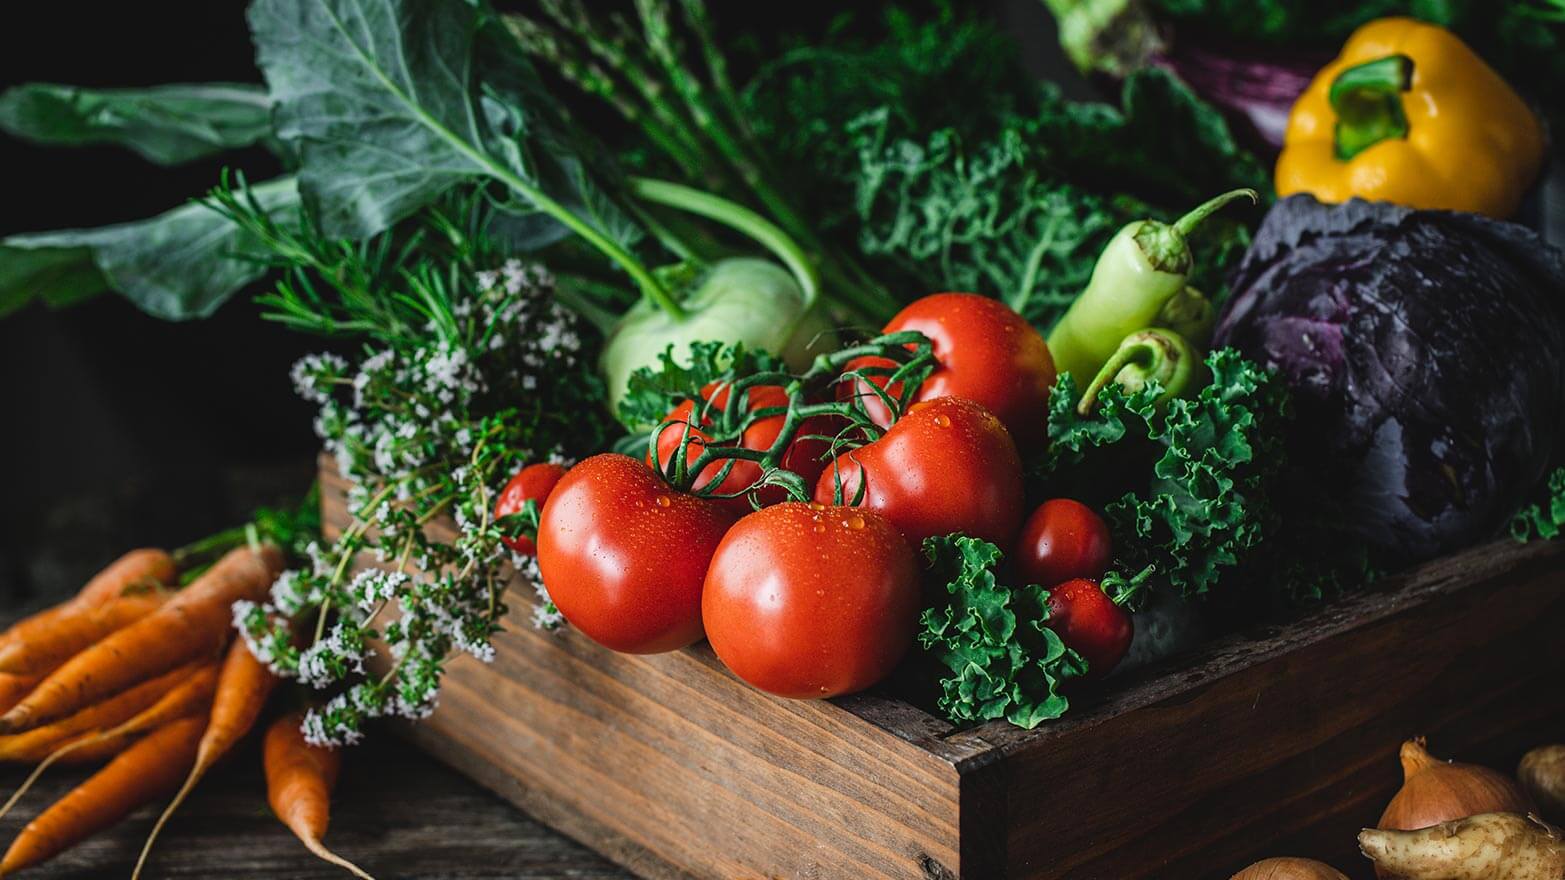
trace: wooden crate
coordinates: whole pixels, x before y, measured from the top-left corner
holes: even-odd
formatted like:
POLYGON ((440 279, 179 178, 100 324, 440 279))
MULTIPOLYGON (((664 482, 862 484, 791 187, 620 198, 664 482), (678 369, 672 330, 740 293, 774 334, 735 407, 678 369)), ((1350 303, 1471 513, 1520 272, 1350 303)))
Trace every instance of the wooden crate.
MULTIPOLYGON (((1427 733, 1436 752, 1506 767, 1543 738, 1565 739, 1565 544, 1501 541, 1423 567, 1290 625, 1220 639, 1189 655, 1123 678, 1100 700, 1029 732, 998 722, 962 730, 903 701, 870 694, 822 702, 789 701, 754 691, 727 673, 706 645, 657 656, 615 655, 572 631, 538 632, 528 622, 531 592, 518 593, 492 665, 465 658, 452 665, 435 715, 407 731, 422 746, 531 814, 643 876, 655 878, 1169 878, 1222 877, 1256 857, 1293 853, 1326 856, 1355 872, 1354 832, 1374 820, 1400 780, 1394 752, 1403 738, 1427 733)), ((344 481, 323 461, 322 502, 329 536, 347 525, 344 481)))

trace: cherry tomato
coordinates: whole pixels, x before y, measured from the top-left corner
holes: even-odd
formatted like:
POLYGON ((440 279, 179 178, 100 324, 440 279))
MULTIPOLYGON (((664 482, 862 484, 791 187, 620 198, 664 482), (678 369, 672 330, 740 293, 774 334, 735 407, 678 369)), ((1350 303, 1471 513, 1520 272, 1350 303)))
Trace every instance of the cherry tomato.
POLYGON ((701 588, 712 553, 735 518, 728 508, 712 501, 672 490, 656 473, 635 459, 614 453, 592 456, 566 472, 542 510, 537 544, 540 573, 552 600, 569 622, 595 642, 625 653, 659 653, 688 645, 702 638, 701 588))
MULTIPOLYGON (((812 485, 825 467, 829 442, 811 439, 813 435, 830 436, 829 419, 813 418, 803 421, 778 465, 803 477, 807 485, 812 485)), ((692 440, 686 451, 687 462, 692 463, 701 455, 710 436, 706 424, 696 425, 694 401, 686 401, 670 412, 658 429, 657 441, 658 467, 665 469, 678 448, 684 431, 684 423, 689 423, 692 440)), ((784 426, 786 416, 778 415, 757 420, 743 432, 740 443, 743 448, 759 451, 769 450, 784 426)), ((754 485, 761 478, 761 469, 756 462, 736 460, 716 491, 725 495, 740 492, 754 485)), ((759 386, 748 389, 744 402, 748 411, 789 405, 787 394, 781 386, 759 386)), ((726 405, 730 388, 713 383, 703 388, 702 393, 716 408, 726 405)), ((757 498, 763 506, 783 501, 787 494, 779 485, 761 489, 757 498)), ((717 500, 729 506, 740 516, 754 510, 745 495, 717 500)), ((715 479, 727 462, 719 462, 705 467, 695 484, 701 488, 715 479)))
POLYGON ((890 674, 912 642, 920 606, 919 563, 915 551, 886 519, 868 511, 845 507, 787 502, 749 514, 732 527, 714 555, 706 577, 702 607, 707 635, 716 654, 735 675, 761 690, 790 698, 824 698, 865 689, 890 674))
MULTIPOLYGON (((501 492, 495 506, 494 516, 498 518, 519 512, 527 500, 534 500, 540 509, 566 471, 565 466, 555 463, 546 462, 528 465, 519 470, 510 480, 501 492)), ((535 542, 530 538, 524 536, 513 539, 504 537, 501 541, 518 553, 533 556, 536 552, 535 542)))
MULTIPOLYGON (((1044 437, 1049 396, 1056 379, 1055 365, 1042 335, 1010 307, 990 297, 968 293, 936 293, 909 304, 882 329, 884 333, 917 330, 929 337, 939 364, 922 385, 915 399, 920 402, 946 396, 962 397, 982 404, 997 416, 1023 447, 1044 437)), ((868 412, 882 427, 889 423, 889 414, 880 399, 857 383, 868 412)), ((887 359, 866 357, 849 362, 847 369, 890 365, 887 359)), ((874 383, 885 387, 885 377, 879 377, 874 383)), ((893 387, 889 392, 895 397, 900 390, 893 387)))
POLYGON ((1131 643, 1134 631, 1131 616, 1104 593, 1096 581, 1078 578, 1053 586, 1049 592, 1049 618, 1045 624, 1057 633, 1065 644, 1079 653, 1088 661, 1090 677, 1101 677, 1114 668, 1124 657, 1131 643))
POLYGON ((1108 527, 1094 511, 1082 503, 1066 498, 1047 500, 1035 510, 1024 524, 1011 558, 1018 572, 1029 584, 1050 585, 1076 578, 1100 579, 1107 570, 1111 555, 1111 545, 1108 527))
POLYGON ((835 471, 827 466, 816 486, 815 501, 832 504, 839 475, 844 502, 852 502, 863 478, 866 492, 860 506, 883 515, 916 545, 931 536, 960 532, 1005 546, 1012 543, 1023 516, 1022 471, 1016 447, 1002 424, 983 406, 961 398, 943 397, 915 405, 878 440, 837 456, 835 471))

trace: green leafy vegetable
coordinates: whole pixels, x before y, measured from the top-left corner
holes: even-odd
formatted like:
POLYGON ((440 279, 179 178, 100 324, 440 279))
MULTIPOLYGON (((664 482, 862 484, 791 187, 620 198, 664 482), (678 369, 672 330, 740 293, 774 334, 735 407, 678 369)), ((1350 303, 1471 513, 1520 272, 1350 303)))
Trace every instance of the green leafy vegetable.
POLYGON ((1549 475, 1545 489, 1540 493, 1543 497, 1525 506, 1516 514, 1511 523, 1511 532, 1516 539, 1523 542, 1535 539, 1553 540, 1565 530, 1565 468, 1557 468, 1549 475))
MULTIPOLYGON (((257 260, 259 243, 206 205, 191 203, 149 219, 96 228, 9 236, 0 240, 0 316, 21 307, 36 296, 53 306, 67 305, 109 289, 120 292, 142 310, 169 321, 209 316, 230 296, 265 272, 265 265, 257 260)), ((297 219, 298 195, 293 179, 285 177, 254 187, 254 197, 281 224, 297 219)))
POLYGON ((64 145, 111 144, 126 147, 152 162, 165 165, 177 164, 269 140, 271 132, 271 103, 264 89, 253 85, 221 83, 167 85, 133 89, 93 89, 49 83, 29 83, 0 93, 0 129, 19 137, 45 144, 64 145))
POLYGON ((1064 714, 1070 703, 1058 690, 1064 680, 1085 674, 1087 661, 1065 646, 1057 634, 1045 626, 1049 614, 1048 592, 1037 584, 1014 588, 1000 584, 996 576, 1002 553, 991 543, 961 535, 928 538, 923 549, 943 590, 922 616, 918 644, 952 673, 941 680, 940 709, 955 722, 974 722, 1002 718, 1027 729, 1064 714))

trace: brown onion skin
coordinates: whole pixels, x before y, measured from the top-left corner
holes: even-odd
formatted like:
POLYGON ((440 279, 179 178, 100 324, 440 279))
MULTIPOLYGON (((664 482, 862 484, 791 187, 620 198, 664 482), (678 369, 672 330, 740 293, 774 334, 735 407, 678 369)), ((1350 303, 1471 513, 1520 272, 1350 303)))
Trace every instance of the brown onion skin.
POLYGON ((1229 880, 1349 880, 1345 875, 1328 865, 1311 859, 1284 857, 1264 859, 1251 865, 1232 876, 1229 880))
MULTIPOLYGON (((1520 785, 1508 776, 1483 766, 1438 760, 1427 750, 1424 738, 1420 737, 1403 743, 1400 754, 1404 775, 1404 784, 1387 806, 1377 825, 1378 829, 1406 831, 1417 830, 1483 813, 1511 813, 1528 814, 1535 809, 1520 785)), ((1392 876, 1381 873, 1377 870, 1377 876, 1384 877, 1392 876)))
POLYGON ((1541 746, 1527 753, 1518 765, 1517 776, 1524 790, 1538 805, 1544 818, 1557 825, 1565 823, 1565 745, 1556 744, 1541 746))

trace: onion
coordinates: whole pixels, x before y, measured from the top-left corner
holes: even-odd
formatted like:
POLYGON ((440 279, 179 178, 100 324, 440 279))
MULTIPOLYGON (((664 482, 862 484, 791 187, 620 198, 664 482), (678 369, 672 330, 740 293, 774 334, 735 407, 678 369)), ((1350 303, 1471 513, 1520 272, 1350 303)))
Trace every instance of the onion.
POLYGON ((1229 880, 1349 880, 1345 875, 1328 865, 1311 859, 1281 857, 1262 860, 1238 872, 1229 880))
POLYGON ((1518 766, 1517 775, 1523 789, 1538 805, 1544 817, 1551 822, 1558 824, 1565 823, 1565 745, 1556 745, 1539 746, 1525 755, 1518 766))
POLYGON ((1439 761, 1427 750, 1424 737, 1406 741, 1401 747, 1400 758, 1404 773, 1404 784, 1385 809, 1377 827, 1386 830, 1416 830, 1482 813, 1503 812, 1526 814, 1533 810, 1532 804, 1518 784, 1503 774, 1483 766, 1439 761))

